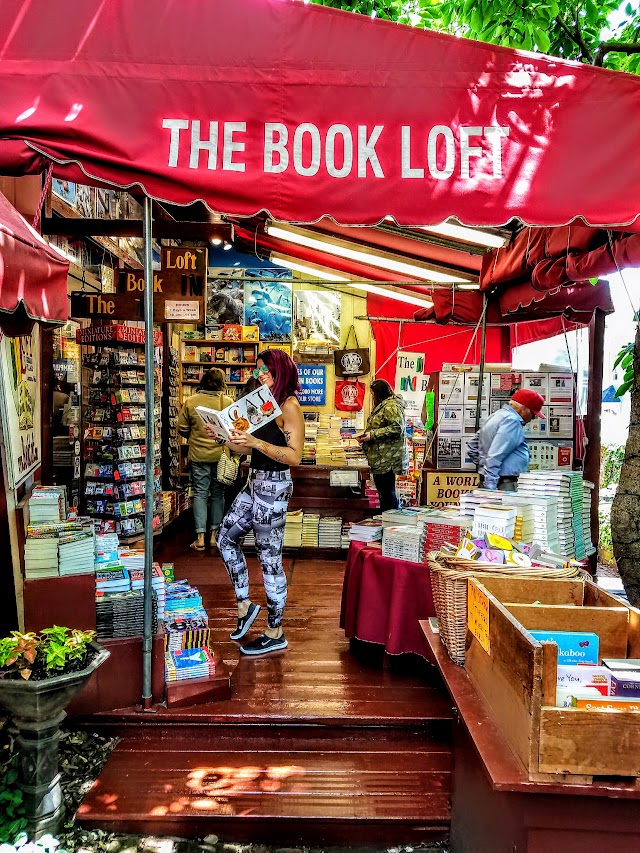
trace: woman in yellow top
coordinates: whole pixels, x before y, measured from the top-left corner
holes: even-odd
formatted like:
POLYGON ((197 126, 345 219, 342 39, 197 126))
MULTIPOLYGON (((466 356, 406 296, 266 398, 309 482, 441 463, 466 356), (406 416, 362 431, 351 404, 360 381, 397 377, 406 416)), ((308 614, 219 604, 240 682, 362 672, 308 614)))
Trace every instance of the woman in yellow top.
POLYGON ((188 439, 191 480, 194 496, 193 512, 197 539, 190 545, 194 550, 204 551, 208 515, 210 534, 210 544, 215 545, 217 531, 223 516, 224 508, 224 487, 217 479, 217 468, 224 446, 207 434, 202 420, 195 410, 197 406, 202 406, 220 411, 233 403, 233 399, 225 394, 226 389, 225 376, 221 369, 213 367, 205 373, 196 393, 186 399, 178 419, 178 433, 188 439))

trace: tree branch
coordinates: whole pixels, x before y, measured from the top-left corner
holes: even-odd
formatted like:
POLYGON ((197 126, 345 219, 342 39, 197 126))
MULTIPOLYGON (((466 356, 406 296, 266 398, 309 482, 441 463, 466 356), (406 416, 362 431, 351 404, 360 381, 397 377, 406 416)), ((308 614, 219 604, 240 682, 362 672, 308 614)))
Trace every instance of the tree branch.
POLYGON ((629 54, 640 53, 640 44, 636 43, 633 44, 620 42, 603 42, 597 49, 593 64, 596 66, 602 66, 605 56, 610 52, 619 52, 629 54))
POLYGON ((577 21, 575 31, 572 31, 562 18, 558 15, 555 20, 556 22, 565 33, 580 49, 582 55, 591 62, 593 61, 593 54, 584 40, 580 31, 577 21))

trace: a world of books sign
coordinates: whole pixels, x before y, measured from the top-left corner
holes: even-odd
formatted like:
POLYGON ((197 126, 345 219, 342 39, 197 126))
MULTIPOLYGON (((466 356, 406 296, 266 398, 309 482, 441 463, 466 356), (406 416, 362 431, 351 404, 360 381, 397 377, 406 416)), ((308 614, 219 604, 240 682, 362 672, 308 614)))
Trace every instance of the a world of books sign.
POLYGON ((0 398, 3 432, 9 482, 10 487, 15 488, 22 484, 41 464, 41 453, 40 430, 41 425, 39 372, 40 340, 39 328, 36 323, 31 335, 12 339, 0 334, 0 398))
POLYGON ((425 472, 427 488, 426 500, 429 506, 442 506, 459 503, 460 495, 478 488, 479 478, 476 473, 466 472, 450 472, 436 471, 434 472, 425 472))

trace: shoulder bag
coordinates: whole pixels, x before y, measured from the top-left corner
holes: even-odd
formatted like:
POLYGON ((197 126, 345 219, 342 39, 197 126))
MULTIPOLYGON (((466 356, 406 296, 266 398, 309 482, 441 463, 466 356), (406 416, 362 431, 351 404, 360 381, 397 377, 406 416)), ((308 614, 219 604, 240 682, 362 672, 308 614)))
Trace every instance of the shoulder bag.
POLYGON ((346 378, 367 375, 370 371, 370 358, 368 348, 360 348, 354 325, 351 325, 345 341, 345 348, 334 351, 334 364, 336 376, 346 378), (352 331, 355 342, 355 347, 349 347, 349 341, 352 331))
POLYGON ((227 447, 224 447, 219 461, 217 467, 216 480, 223 485, 229 486, 233 485, 238 475, 239 461, 239 457, 232 454, 227 447))

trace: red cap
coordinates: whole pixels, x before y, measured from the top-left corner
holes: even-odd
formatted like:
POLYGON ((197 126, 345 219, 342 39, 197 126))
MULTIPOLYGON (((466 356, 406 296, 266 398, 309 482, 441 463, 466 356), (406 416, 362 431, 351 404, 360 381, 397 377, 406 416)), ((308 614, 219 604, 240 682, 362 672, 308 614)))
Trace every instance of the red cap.
POLYGON ((519 389, 512 395, 511 400, 517 402, 530 409, 534 416, 543 418, 546 416, 542 414, 541 409, 545 402, 545 398, 541 395, 534 391, 529 389, 519 389))

